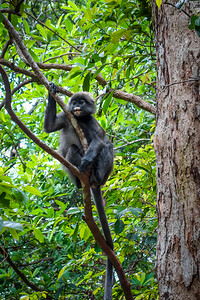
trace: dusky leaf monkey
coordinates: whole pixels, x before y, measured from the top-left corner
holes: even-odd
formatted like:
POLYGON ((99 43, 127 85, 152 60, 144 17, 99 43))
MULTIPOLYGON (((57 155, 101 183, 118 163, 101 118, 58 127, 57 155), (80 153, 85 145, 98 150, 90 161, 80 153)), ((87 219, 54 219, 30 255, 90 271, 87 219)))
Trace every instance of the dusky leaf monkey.
MULTIPOLYGON (((57 114, 56 103, 50 92, 48 98, 44 121, 44 130, 48 133, 60 130, 60 143, 59 150, 60 154, 76 167, 83 173, 90 169, 90 184, 91 190, 97 209, 104 235, 107 243, 110 248, 113 249, 113 243, 108 223, 105 212, 101 190, 101 186, 104 185, 113 169, 113 145, 107 137, 104 130, 99 124, 93 115, 95 112, 95 103, 89 93, 85 92, 78 92, 72 96, 68 104, 69 110, 76 119, 84 134, 88 144, 88 148, 85 153, 76 132, 75 131, 68 118, 64 112, 57 114)), ((107 258, 105 289, 104 300, 112 300, 113 266, 107 258)), ((81 183, 78 177, 74 176, 66 167, 65 169, 70 178, 77 188, 81 188, 81 183)), ((51 82, 51 89, 54 94, 58 91, 57 86, 51 82)))

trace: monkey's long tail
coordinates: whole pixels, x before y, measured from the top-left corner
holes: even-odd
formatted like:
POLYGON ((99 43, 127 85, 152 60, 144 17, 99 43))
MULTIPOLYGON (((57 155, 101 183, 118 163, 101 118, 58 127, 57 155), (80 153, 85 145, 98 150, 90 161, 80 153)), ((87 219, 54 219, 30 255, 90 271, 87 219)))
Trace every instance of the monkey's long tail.
MULTIPOLYGON (((113 250, 113 243, 109 227, 105 212, 103 200, 102 195, 101 188, 100 186, 96 186, 91 188, 92 193, 97 209, 103 232, 107 243, 109 247, 113 250)), ((113 267, 111 262, 107 259, 106 272, 105 289, 104 300, 112 300, 112 292, 113 272, 113 267)))

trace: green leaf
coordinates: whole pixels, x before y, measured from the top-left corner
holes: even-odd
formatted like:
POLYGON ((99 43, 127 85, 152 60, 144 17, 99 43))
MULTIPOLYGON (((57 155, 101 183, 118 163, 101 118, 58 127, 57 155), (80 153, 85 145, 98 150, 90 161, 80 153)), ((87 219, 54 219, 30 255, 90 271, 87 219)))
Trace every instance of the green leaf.
POLYGON ((69 5, 76 11, 78 11, 78 8, 74 2, 68 0, 68 5, 69 5))
POLYGON ((30 31, 29 26, 26 20, 27 19, 22 20, 24 21, 24 27, 27 34, 30 34, 30 31))
POLYGON ((60 271, 58 275, 58 279, 60 279, 67 267, 67 265, 63 267, 60 271))
POLYGON ((67 214, 70 215, 77 214, 81 212, 79 208, 77 207, 72 207, 68 209, 67 214))
POLYGON ((45 242, 44 241, 44 237, 41 231, 39 231, 41 230, 36 228, 34 229, 33 230, 34 234, 37 240, 41 243, 45 242))
POLYGON ((44 28, 39 24, 36 25, 36 26, 42 36, 46 41, 47 37, 47 36, 44 28))
POLYGON ((25 186, 24 189, 25 191, 29 192, 34 195, 42 197, 42 195, 40 191, 34 187, 30 186, 25 186))
POLYGON ((78 223, 72 235, 72 239, 75 243, 76 242, 78 233, 79 225, 78 223))
POLYGON ((13 193, 15 199, 20 202, 25 203, 29 200, 28 199, 27 195, 20 190, 18 189, 14 189, 14 188, 12 189, 13 193))
POLYGON ((67 19, 66 17, 65 22, 66 29, 67 29, 70 34, 73 28, 73 25, 69 19, 67 15, 67 19))
POLYGON ((85 229, 83 239, 84 237, 84 239, 86 242, 91 235, 91 232, 89 228, 88 229, 88 225, 85 229))
POLYGON ((113 34, 112 32, 111 41, 114 43, 118 42, 121 37, 127 32, 125 31, 127 30, 121 29, 117 31, 116 30, 113 34))
POLYGON ((115 229, 115 233, 117 234, 121 234, 119 233, 123 232, 124 228, 124 224, 122 220, 118 219, 115 223, 114 227, 115 229))
POLYGON ((16 230, 23 230, 23 226, 19 223, 8 221, 3 221, 3 226, 7 228, 12 228, 16 230))
POLYGON ((198 26, 199 28, 200 24, 200 15, 195 21, 195 26, 198 26))
POLYGON ((91 73, 87 73, 87 74, 84 79, 83 84, 83 91, 85 91, 89 92, 90 86, 91 73))
POLYGON ((18 241, 19 241, 19 237, 15 229, 11 228, 9 228, 10 234, 11 232, 12 237, 18 241))
POLYGON ((136 217, 140 217, 138 216, 142 213, 142 209, 138 208, 130 207, 129 209, 133 215, 135 215, 136 217))
POLYGON ((113 91, 107 96, 109 97, 105 98, 105 100, 103 104, 103 111, 105 115, 107 111, 113 96, 114 91, 113 91))
POLYGON ((96 78, 96 77, 102 70, 105 66, 106 65, 102 65, 101 67, 96 70, 92 77, 92 80, 96 78))

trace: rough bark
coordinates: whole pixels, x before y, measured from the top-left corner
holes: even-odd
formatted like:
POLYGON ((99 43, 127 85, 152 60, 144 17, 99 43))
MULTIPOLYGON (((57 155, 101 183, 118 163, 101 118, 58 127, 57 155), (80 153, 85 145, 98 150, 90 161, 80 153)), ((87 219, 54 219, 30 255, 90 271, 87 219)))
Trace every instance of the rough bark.
MULTIPOLYGON (((196 33, 188 29, 189 17, 183 12, 172 6, 178 1, 170 0, 172 5, 162 4, 160 10, 154 6, 154 10, 157 56, 157 124, 154 141, 157 166, 157 201, 158 223, 158 235, 156 269, 159 286, 160 299, 186 299, 195 300, 200 299, 200 106, 199 83, 200 40, 196 33)), ((190 16, 193 10, 200 11, 200 2, 189 2, 183 7, 190 16)))

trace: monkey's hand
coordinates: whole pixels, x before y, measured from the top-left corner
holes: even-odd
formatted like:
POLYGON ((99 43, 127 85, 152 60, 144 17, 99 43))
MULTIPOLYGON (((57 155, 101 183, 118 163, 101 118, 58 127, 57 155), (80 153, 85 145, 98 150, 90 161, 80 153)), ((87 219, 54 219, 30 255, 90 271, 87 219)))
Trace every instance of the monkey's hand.
POLYGON ((79 169, 81 173, 85 173, 89 168, 91 164, 91 162, 87 157, 83 157, 81 160, 81 163, 79 167, 77 168, 79 169))
POLYGON ((53 93, 54 94, 58 93, 58 88, 53 82, 49 82, 51 83, 48 85, 50 85, 50 89, 53 93))

